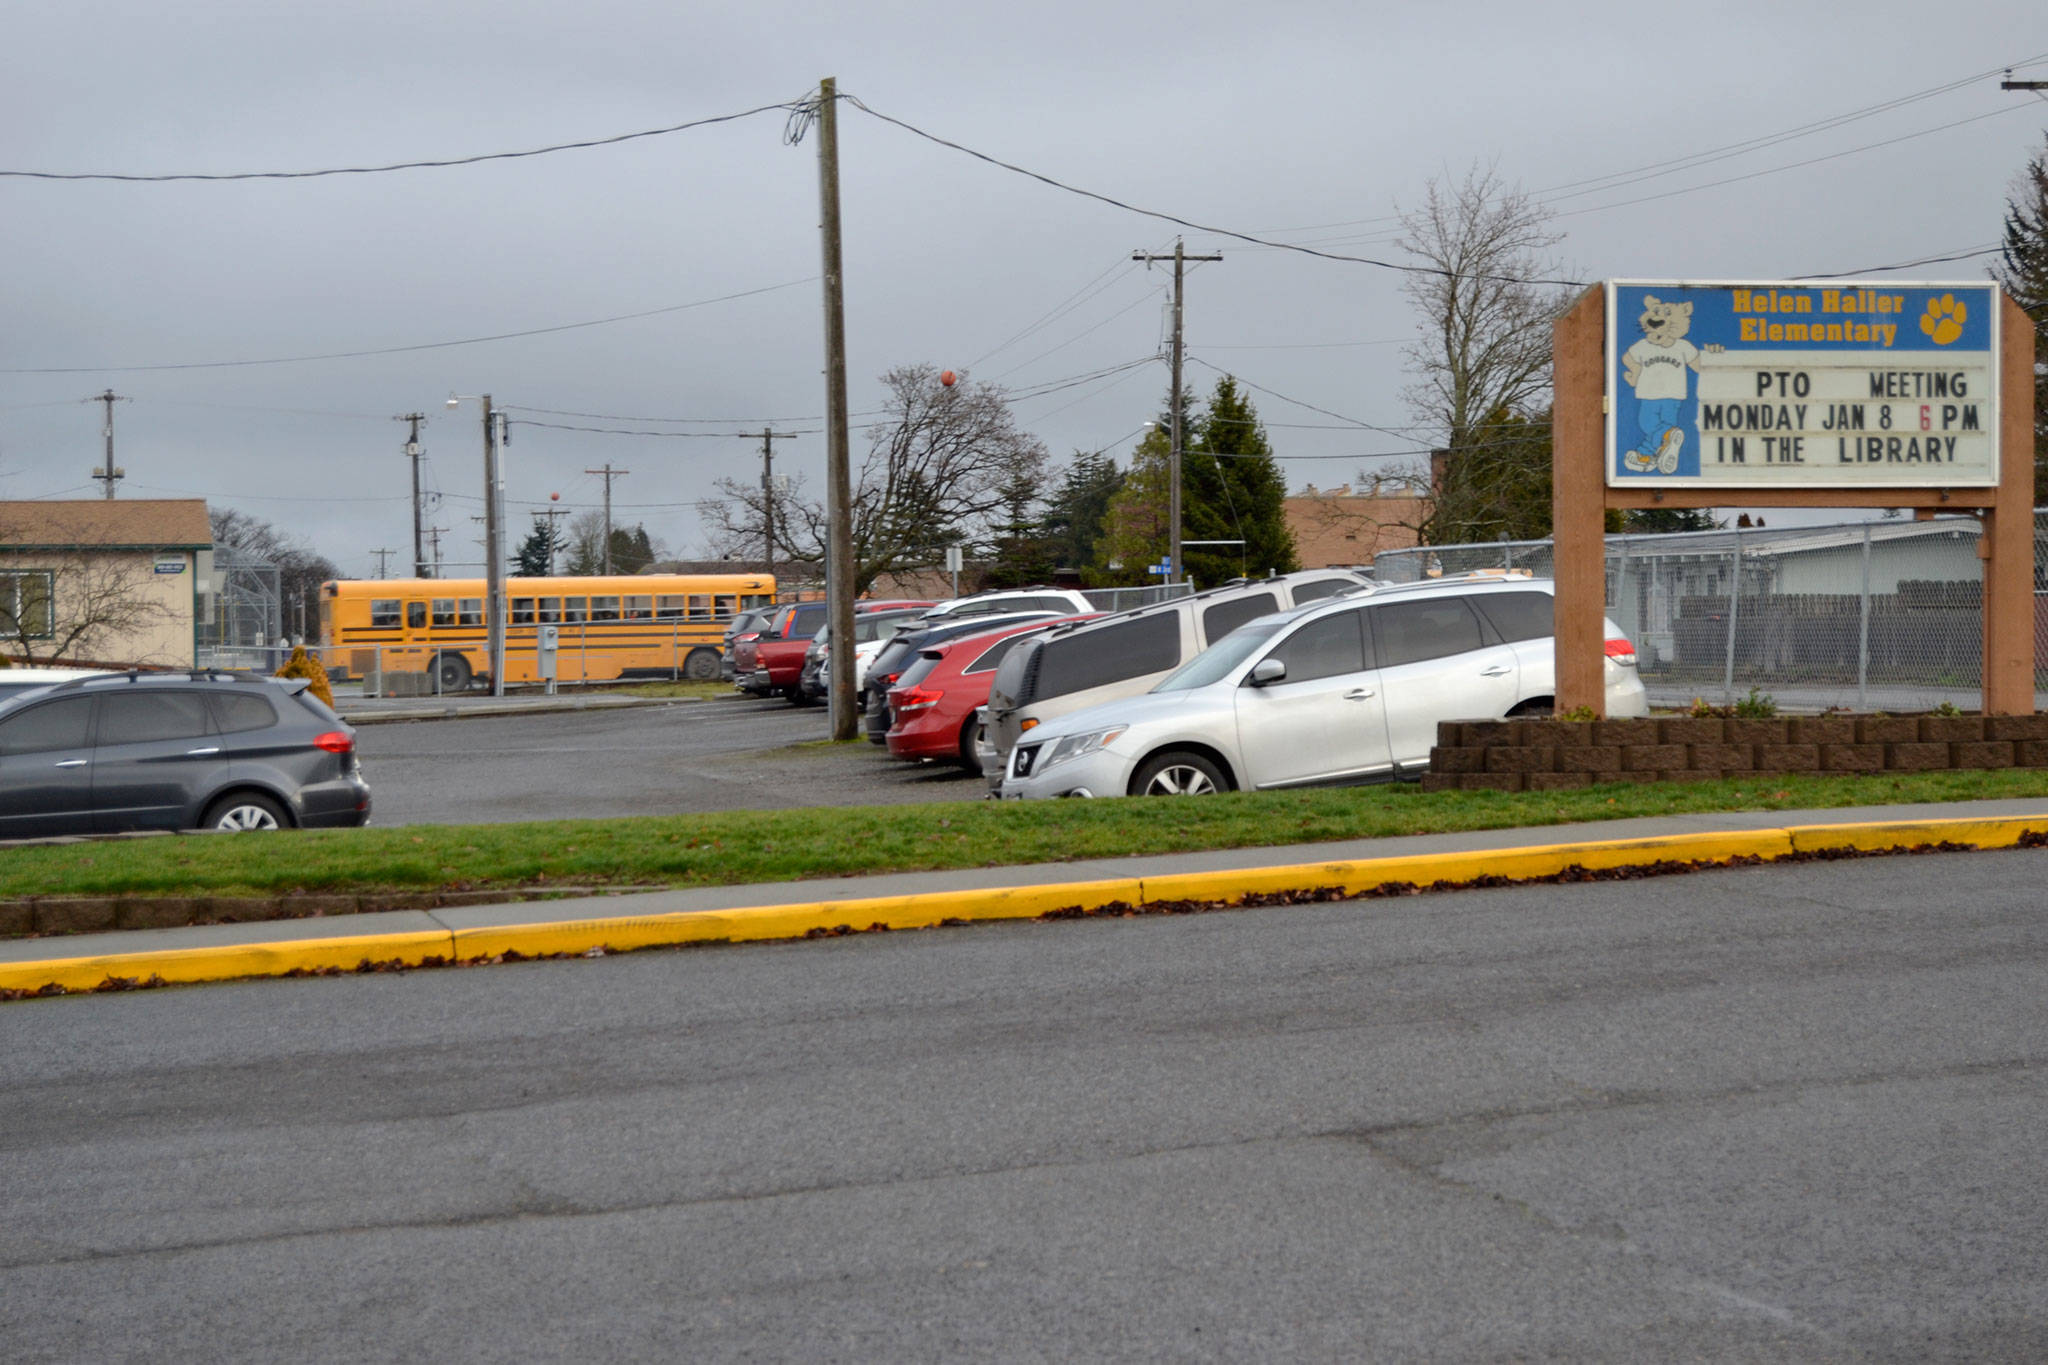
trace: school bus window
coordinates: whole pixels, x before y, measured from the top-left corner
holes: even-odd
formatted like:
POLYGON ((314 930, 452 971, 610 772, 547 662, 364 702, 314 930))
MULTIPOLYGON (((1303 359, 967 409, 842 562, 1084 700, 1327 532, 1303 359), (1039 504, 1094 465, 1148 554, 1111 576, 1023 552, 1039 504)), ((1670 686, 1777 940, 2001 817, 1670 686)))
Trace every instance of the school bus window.
POLYGON ((694 594, 689 596, 689 620, 706 620, 712 617, 712 597, 707 594, 694 594))
POLYGON ((586 598, 579 596, 563 598, 564 609, 563 620, 567 623, 581 623, 587 619, 586 598))
POLYGON ((729 618, 736 614, 737 604, 737 597, 732 594, 718 594, 714 600, 714 607, 716 615, 721 618, 729 618))
POLYGON ((521 597, 511 599, 510 622, 515 625, 527 625, 536 623, 534 599, 529 597, 521 597))
POLYGON ((408 629, 417 630, 425 629, 427 622, 427 607, 424 601, 411 601, 406 604, 406 621, 408 629))
POLYGON ((627 620, 650 620, 653 616, 653 600, 651 596, 635 595, 623 598, 623 617, 627 620))
POLYGON ((680 620, 685 618, 685 597, 681 595, 662 595, 657 598, 659 620, 680 620))
MULTIPOLYGON (((772 607, 774 603, 774 598, 772 594, 746 594, 740 600, 746 609, 751 609, 772 607)), ((722 609, 729 614, 730 607, 722 609)), ((722 602, 729 601, 729 598, 721 598, 722 602)))
POLYGON ((561 599, 557 597, 542 597, 537 600, 538 621, 542 623, 559 623, 562 619, 561 599))
MULTIPOLYGON (((399 599, 372 599, 370 603, 370 626, 374 629, 384 629, 399 628, 401 621, 401 605, 399 599)), ((328 605, 323 601, 323 609, 328 605)))
POLYGON ((590 600, 590 619, 595 622, 606 622, 620 620, 620 598, 616 596, 593 596, 590 600))
POLYGON ((432 624, 436 627, 449 627, 457 624, 455 599, 432 599, 432 624))
POLYGON ((459 624, 463 626, 479 627, 484 624, 482 599, 466 599, 460 599, 459 624))

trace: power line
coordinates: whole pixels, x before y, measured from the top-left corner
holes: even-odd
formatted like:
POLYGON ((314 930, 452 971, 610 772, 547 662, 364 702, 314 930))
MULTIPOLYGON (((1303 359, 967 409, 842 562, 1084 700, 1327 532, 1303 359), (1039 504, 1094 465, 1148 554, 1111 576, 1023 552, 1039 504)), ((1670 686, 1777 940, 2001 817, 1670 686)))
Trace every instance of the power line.
POLYGON ((814 276, 726 295, 621 315, 484 336, 346 352, 240 360, 136 365, 0 369, 0 374, 78 374, 125 373, 245 367, 382 356, 487 343, 608 325, 748 298, 816 282, 820 277, 814 276))
MULTIPOLYGON (((1261 238, 1254 235, 1201 223, 1156 210, 1147 209, 1102 193, 1084 189, 938 136, 899 119, 872 109, 852 94, 838 96, 876 119, 900 128, 916 136, 1064 192, 1087 198, 1125 211, 1171 223, 1196 231, 1333 261, 1367 265, 1398 272, 1448 277, 1453 273, 1436 266, 1412 265, 1319 250, 1311 247, 1261 238)), ((1583 288, 1588 282, 1577 280, 1476 275, 1466 277, 1502 283, 1552 285, 1583 288)))
POLYGON ((760 106, 742 112, 699 119, 670 126, 593 139, 560 143, 525 150, 473 155, 456 158, 298 171, 139 174, 94 172, 68 173, 0 169, 0 176, 58 181, 113 181, 137 183, 157 183, 181 181, 223 182, 227 181, 307 179, 332 176, 379 174, 406 170, 446 168, 495 161, 536 157, 560 152, 614 145, 747 118, 761 113, 794 107, 786 102, 760 106))

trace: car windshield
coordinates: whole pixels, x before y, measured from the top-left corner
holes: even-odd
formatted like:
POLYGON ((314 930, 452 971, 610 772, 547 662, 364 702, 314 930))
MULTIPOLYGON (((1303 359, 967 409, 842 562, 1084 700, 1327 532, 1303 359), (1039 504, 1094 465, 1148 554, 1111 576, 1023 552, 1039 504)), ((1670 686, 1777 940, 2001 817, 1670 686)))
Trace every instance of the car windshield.
POLYGON ((1241 627, 1161 680, 1152 690, 1158 692, 1193 689, 1214 683, 1227 675, 1247 658, 1260 650, 1286 622, 1277 621, 1268 623, 1255 623, 1241 627))

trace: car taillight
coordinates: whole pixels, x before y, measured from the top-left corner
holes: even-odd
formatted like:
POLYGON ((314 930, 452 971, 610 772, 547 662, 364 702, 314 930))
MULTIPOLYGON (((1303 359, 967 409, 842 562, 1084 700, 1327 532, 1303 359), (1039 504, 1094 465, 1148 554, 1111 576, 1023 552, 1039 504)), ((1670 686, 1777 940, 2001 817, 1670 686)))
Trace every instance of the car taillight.
POLYGON ((901 675, 900 672, 884 674, 879 681, 882 687, 885 688, 895 683, 901 675))
POLYGON ((912 687, 891 692, 890 697, 891 704, 899 715, 928 708, 940 701, 944 695, 942 691, 917 687, 912 687))
POLYGON ((328 752, 344 755, 354 751, 354 738, 349 732, 339 731, 329 731, 318 736, 312 741, 315 747, 328 752))
POLYGON ((1628 639, 1616 637, 1605 640, 1605 656, 1623 667, 1634 667, 1638 663, 1635 648, 1628 639))

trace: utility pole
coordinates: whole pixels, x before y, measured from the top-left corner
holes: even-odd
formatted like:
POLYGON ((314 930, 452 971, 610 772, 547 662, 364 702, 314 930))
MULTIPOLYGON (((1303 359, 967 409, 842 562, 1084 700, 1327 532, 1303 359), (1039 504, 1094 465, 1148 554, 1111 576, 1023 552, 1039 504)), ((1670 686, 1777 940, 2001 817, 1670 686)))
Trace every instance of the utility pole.
POLYGON ((426 528, 425 533, 431 545, 431 574, 422 574, 423 577, 441 577, 441 561, 440 538, 450 528, 436 527, 426 528))
MULTIPOLYGON (((1183 286, 1185 261, 1221 262, 1221 253, 1203 256, 1187 256, 1181 240, 1177 238, 1171 259, 1174 265, 1172 346, 1171 355, 1169 522, 1168 583, 1180 582, 1183 575, 1182 554, 1182 480, 1183 446, 1182 389, 1183 355, 1183 286)), ((1148 263, 1170 259, 1162 255, 1134 252, 1131 259, 1148 263)))
POLYGON ((502 504, 504 492, 499 450, 499 414, 494 410, 492 396, 486 393, 481 399, 484 429, 486 500, 486 621, 492 696, 501 697, 505 694, 505 651, 506 599, 505 595, 502 504))
POLYGON ((409 458, 411 466, 411 487, 414 576, 421 579, 427 577, 422 534, 422 515, 420 497, 419 465, 422 449, 419 440, 420 424, 428 419, 425 414, 414 412, 393 419, 410 423, 410 432, 403 451, 409 458))
POLYGON ((602 563, 602 572, 609 577, 613 571, 611 544, 613 527, 612 516, 611 485, 614 477, 628 475, 632 471, 623 469, 615 470, 608 463, 601 469, 585 469, 585 473, 591 475, 602 475, 604 479, 604 533, 602 563))
POLYGON ((853 708, 853 637, 851 497, 836 108, 836 78, 827 78, 820 83, 817 111, 818 122, 827 407, 827 482, 828 504, 827 585, 831 675, 829 688, 832 738, 838 741, 854 739, 859 719, 853 708))
POLYGON ((766 577, 773 577, 775 573, 775 510, 772 468, 772 442, 777 439, 794 439, 794 433, 775 433, 770 429, 764 429, 761 435, 762 442, 763 470, 762 478, 766 577))
POLYGON ((393 551, 386 548, 377 548, 368 552, 379 559, 378 570, 376 577, 381 580, 387 578, 388 560, 393 551))
POLYGON ((2006 68, 2005 77, 2001 82, 2001 89, 2009 91, 2029 91, 2033 92, 2048 91, 2048 81, 2020 81, 2011 79, 2011 68, 2006 68))
POLYGON ((110 388, 101 394, 82 401, 103 403, 106 410, 103 428, 104 446, 104 465, 94 470, 92 477, 103 482, 104 498, 111 501, 115 496, 115 483, 125 477, 125 470, 114 465, 113 404, 118 401, 133 401, 128 398, 116 395, 110 388))

